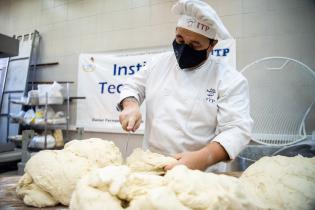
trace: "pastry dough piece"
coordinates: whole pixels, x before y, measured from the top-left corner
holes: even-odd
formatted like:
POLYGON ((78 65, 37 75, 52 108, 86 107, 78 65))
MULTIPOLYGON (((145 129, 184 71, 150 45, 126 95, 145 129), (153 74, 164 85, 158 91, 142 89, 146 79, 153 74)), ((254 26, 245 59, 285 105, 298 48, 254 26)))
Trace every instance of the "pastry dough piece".
POLYGON ((226 210, 256 210, 265 209, 262 203, 242 186, 241 182, 236 178, 223 175, 218 175, 211 173, 207 173, 197 170, 191 170, 183 165, 178 165, 166 173, 165 179, 169 187, 175 192, 178 199, 182 204, 192 209, 205 210, 215 210, 219 209, 226 210))
POLYGON ((100 138, 89 138, 91 139, 79 140, 73 140, 67 143, 65 146, 64 150, 67 151, 71 152, 80 157, 82 157, 89 160, 90 161, 92 166, 96 166, 98 168, 104 167, 110 165, 120 165, 123 163, 123 159, 118 147, 111 141, 99 139, 100 138))
POLYGON ((165 172, 164 167, 169 164, 172 164, 177 162, 176 158, 169 157, 156 153, 151 152, 148 150, 145 151, 141 149, 135 149, 131 155, 127 158, 127 164, 130 168, 132 171, 139 172, 144 172, 161 175, 166 173, 165 172))
POLYGON ((128 177, 126 181, 122 187, 121 188, 117 196, 121 199, 125 200, 130 201, 140 196, 145 195, 152 189, 160 187, 166 185, 163 181, 163 177, 156 175, 145 173, 133 173, 128 176, 128 177))
POLYGON ((128 210, 182 210, 189 210, 190 208, 185 207, 177 198, 175 194, 170 188, 166 187, 158 187, 160 188, 156 188, 149 190, 147 194, 143 196, 141 196, 135 199, 130 203, 130 208, 129 206, 128 210))
POLYGON ((301 156, 292 157, 277 156, 273 157, 264 157, 249 167, 242 175, 240 179, 243 183, 245 187, 252 189, 254 193, 262 199, 264 203, 268 204, 271 209, 302 210, 311 210, 315 209, 315 158, 305 158, 301 156))
POLYGON ((54 199, 51 195, 43 190, 35 184, 34 183, 31 177, 31 176, 26 173, 20 178, 17 188, 17 196, 22 199, 23 199, 23 202, 27 205, 31 205, 39 207, 51 206, 55 206, 58 202, 58 201, 54 199))
POLYGON ((114 165, 118 165, 122 163, 122 156, 117 147, 111 142, 105 140, 93 138, 95 139, 79 140, 74 140, 66 144, 64 150, 50 150, 42 151, 33 156, 26 164, 25 168, 25 172, 27 175, 19 182, 16 190, 21 199, 28 205, 39 207, 50 206, 61 202, 64 205, 69 205, 71 195, 78 181, 85 175, 92 170, 114 164, 114 165), (45 200, 42 199, 43 193, 39 194, 38 188, 52 196, 54 202, 51 201, 44 203, 45 200), (32 180, 32 185, 25 184, 25 177, 32 180))
POLYGON ((70 204, 70 210, 91 210, 89 209, 98 210, 123 210, 122 206, 122 202, 113 194, 117 194, 129 173, 130 170, 125 166, 110 166, 100 169, 96 169, 80 180, 76 187, 75 191, 73 192, 70 204))
POLYGON ((90 169, 95 167, 90 166, 88 160, 84 158, 77 156, 70 152, 59 151, 49 150, 40 152, 31 158, 27 163, 25 168, 25 172, 33 179, 35 184, 46 192, 50 194, 58 201, 64 205, 68 205, 70 200, 71 196, 76 184, 82 176, 88 173, 90 169))

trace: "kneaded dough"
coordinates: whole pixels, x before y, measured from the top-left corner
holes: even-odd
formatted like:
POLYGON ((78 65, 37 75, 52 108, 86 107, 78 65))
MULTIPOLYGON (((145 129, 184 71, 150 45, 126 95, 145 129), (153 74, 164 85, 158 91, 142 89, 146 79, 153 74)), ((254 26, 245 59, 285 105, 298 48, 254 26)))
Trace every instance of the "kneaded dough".
POLYGON ((50 150, 42 151, 33 156, 27 163, 25 167, 25 175, 18 184, 16 191, 20 198, 28 205, 37 207, 52 206, 53 204, 60 203, 64 205, 69 205, 71 196, 76 184, 83 175, 94 169, 112 164, 118 165, 122 164, 122 156, 118 149, 112 142, 94 138, 95 139, 79 140, 74 140, 65 145, 65 149, 61 150, 50 150), (52 196, 54 202, 50 199, 42 199, 43 191, 52 196), (25 182, 26 178, 32 181, 25 182))
POLYGON ((148 193, 135 199, 130 203, 130 208, 129 206, 128 210, 188 210, 191 208, 186 207, 177 199, 176 195, 170 188, 166 187, 160 187, 149 190, 148 193))
POLYGON ((183 165, 179 165, 167 172, 164 178, 167 184, 175 193, 179 201, 186 206, 192 209, 207 210, 215 210, 219 209, 226 210, 255 210, 266 209, 262 202, 243 187, 241 183, 237 178, 229 176, 203 172, 198 170, 191 170, 183 165))
POLYGON ((314 209, 315 158, 311 159, 299 157, 292 158, 282 157, 274 157, 270 158, 264 158, 248 168, 240 179, 224 175, 220 175, 189 169, 185 166, 181 165, 176 166, 163 176, 152 174, 152 169, 147 172, 136 172, 125 166, 110 166, 92 171, 80 181, 75 190, 72 197, 70 207, 71 210, 107 209, 114 210, 134 210, 138 209, 149 210, 172 209, 181 210, 240 210, 278 210, 287 209, 291 210, 295 209, 310 210, 314 209))
POLYGON ((109 166, 104 168, 95 170, 91 172, 79 181, 72 195, 69 208, 71 210, 91 210, 89 209, 98 210, 123 210, 123 208, 120 200, 115 196, 118 192, 125 181, 130 172, 129 168, 125 166, 109 166))
POLYGON ((269 205, 270 209, 277 210, 283 209, 290 210, 315 210, 315 158, 305 158, 301 156, 292 157, 276 156, 274 157, 264 157, 252 165, 244 172, 240 178, 245 187, 252 189, 254 193, 262 199, 264 203, 269 205))
POLYGON ((154 153, 148 150, 136 149, 135 149, 131 155, 126 159, 127 166, 129 166, 132 171, 139 172, 143 172, 155 174, 160 175, 165 174, 165 172, 164 167, 169 164, 173 164, 177 162, 176 158, 169 157, 156 153, 154 153))
POLYGON ((120 189, 118 194, 117 195, 119 198, 125 200, 130 201, 140 196, 145 195, 151 190, 158 187, 165 186, 165 181, 164 183, 163 177, 147 173, 131 173, 127 178, 125 182, 120 189))
MULTIPOLYGON (((163 181, 163 177, 146 173, 136 173, 132 172, 127 166, 108 166, 104 168, 94 170, 84 177, 77 185, 72 197, 70 204, 70 210, 88 210, 90 206, 99 205, 98 203, 103 203, 103 201, 98 201, 99 197, 103 197, 105 192, 107 198, 109 194, 112 198, 106 200, 107 203, 114 202, 113 206, 118 205, 116 205, 118 200, 121 206, 123 202, 127 203, 136 198, 143 196, 147 194, 149 190, 159 187, 164 185, 163 181), (91 192, 88 195, 87 192, 91 192)), ((105 209, 104 205, 102 209, 105 209)))
POLYGON ((89 138, 91 139, 81 140, 73 140, 67 143, 64 148, 64 151, 68 151, 78 156, 86 159, 90 162, 89 164, 98 168, 103 167, 110 165, 121 165, 123 161, 123 159, 118 147, 111 141, 104 140, 96 138, 89 138))
POLYGON ((52 197, 52 195, 51 195, 36 185, 29 174, 25 173, 21 178, 17 186, 17 196, 22 199, 23 199, 23 202, 27 205, 31 205, 39 207, 51 206, 55 206, 59 202, 57 200, 52 197))

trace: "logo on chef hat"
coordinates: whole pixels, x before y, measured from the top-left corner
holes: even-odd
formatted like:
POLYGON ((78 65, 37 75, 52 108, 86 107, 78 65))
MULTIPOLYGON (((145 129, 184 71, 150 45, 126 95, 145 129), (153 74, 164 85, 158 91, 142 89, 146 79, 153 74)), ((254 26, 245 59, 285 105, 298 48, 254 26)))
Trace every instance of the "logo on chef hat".
POLYGON ((192 18, 188 18, 190 19, 187 19, 187 23, 188 27, 192 27, 196 21, 196 20, 192 18))

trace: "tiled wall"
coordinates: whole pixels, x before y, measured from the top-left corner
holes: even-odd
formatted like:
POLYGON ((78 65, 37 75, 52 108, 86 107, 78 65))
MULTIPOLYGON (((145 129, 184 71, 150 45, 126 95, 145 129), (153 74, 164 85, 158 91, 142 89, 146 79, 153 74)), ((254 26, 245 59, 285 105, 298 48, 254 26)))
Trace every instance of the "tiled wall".
MULTIPOLYGON (((40 62, 47 62, 58 61, 60 65, 44 70, 39 70, 38 78, 42 80, 77 80, 77 65, 79 52, 97 52, 124 49, 162 46, 170 44, 174 36, 176 18, 170 13, 170 9, 175 0, 0 0, 0 32, 9 35, 26 33, 36 29, 42 34, 42 44, 40 54, 40 62)), ((237 65, 238 69, 257 59, 268 56, 285 56, 297 59, 315 69, 315 0, 207 0, 207 2, 215 8, 230 31, 237 40, 237 65)), ((124 135, 108 134, 88 134, 86 136, 95 135, 123 141, 124 135)), ((142 136, 136 136, 135 139, 139 140, 142 136)), ((71 90, 75 94, 76 86, 71 90)), ((74 106, 72 110, 76 111, 74 106)))

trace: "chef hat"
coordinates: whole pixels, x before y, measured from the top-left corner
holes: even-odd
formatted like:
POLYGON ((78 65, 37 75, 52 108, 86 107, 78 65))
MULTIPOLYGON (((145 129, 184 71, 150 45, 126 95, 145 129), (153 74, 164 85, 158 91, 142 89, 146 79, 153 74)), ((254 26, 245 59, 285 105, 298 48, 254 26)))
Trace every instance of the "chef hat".
POLYGON ((198 0, 179 0, 172 8, 172 12, 177 15, 181 15, 178 21, 177 26, 182 27, 189 30, 203 35, 209 38, 219 40, 223 40, 227 39, 232 38, 230 34, 223 24, 219 17, 213 8, 209 5, 202 1, 198 0))

